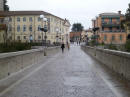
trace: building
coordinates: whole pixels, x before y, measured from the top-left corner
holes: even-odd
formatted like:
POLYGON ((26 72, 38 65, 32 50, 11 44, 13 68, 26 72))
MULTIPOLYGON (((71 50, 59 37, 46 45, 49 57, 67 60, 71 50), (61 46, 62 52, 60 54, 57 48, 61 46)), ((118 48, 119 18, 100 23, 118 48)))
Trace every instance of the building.
POLYGON ((64 43, 68 43, 66 42, 70 43, 70 32, 69 34, 71 24, 70 23, 66 18, 63 24, 64 26, 63 32, 64 30, 65 32, 62 36, 62 40, 64 40, 64 43), (65 34, 65 35, 64 36, 64 34, 65 34))
POLYGON ((4 11, 3 0, 0 0, 0 11, 4 11))
POLYGON ((84 42, 86 41, 86 31, 84 30, 80 32, 70 32, 70 40, 71 42, 75 42, 79 41, 84 42))
POLYGON ((0 43, 4 43, 5 41, 5 37, 6 36, 5 33, 6 35, 5 30, 6 26, 5 28, 6 25, 4 23, 4 17, 0 17, 0 43))
POLYGON ((81 38, 81 36, 82 32, 70 32, 70 41, 72 42, 76 42, 80 40, 81 38))
POLYGON ((126 33, 125 31, 121 29, 121 20, 125 19, 124 18, 124 15, 120 13, 122 12, 120 11, 117 13, 105 13, 99 14, 99 16, 95 18, 97 19, 92 20, 92 24, 93 28, 99 28, 98 32, 97 30, 95 34, 97 34, 98 38, 99 39, 97 39, 99 43, 112 44, 110 43, 115 44, 122 44, 126 43, 126 33))
POLYGON ((84 42, 86 41, 86 31, 84 29, 81 34, 81 41, 84 42))
POLYGON ((90 28, 86 30, 86 35, 89 43, 91 41, 93 36, 93 32, 91 28, 90 28))
POLYGON ((44 15, 47 19, 47 20, 46 24, 48 28, 47 37, 47 42, 51 43, 58 42, 64 42, 69 41, 69 33, 70 24, 68 20, 67 19, 63 19, 52 14, 42 11, 16 11, 2 12, 1 10, 0 15, 2 17, 8 18, 8 40, 13 41, 30 42, 32 40, 34 42, 40 42, 45 40, 45 33, 40 30, 40 28, 44 27, 45 23, 44 21, 40 19, 40 15, 44 15), (66 40, 67 38, 68 40, 66 40))

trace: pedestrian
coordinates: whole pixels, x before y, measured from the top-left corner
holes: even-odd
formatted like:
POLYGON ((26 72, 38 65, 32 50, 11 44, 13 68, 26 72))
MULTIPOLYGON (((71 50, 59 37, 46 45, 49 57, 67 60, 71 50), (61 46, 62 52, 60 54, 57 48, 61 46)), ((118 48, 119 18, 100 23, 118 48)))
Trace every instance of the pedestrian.
POLYGON ((63 42, 61 45, 62 53, 64 53, 64 50, 65 46, 63 42))
POLYGON ((80 46, 80 42, 79 40, 79 44, 80 46))
POLYGON ((77 41, 77 46, 78 44, 78 39, 77 41))
POLYGON ((70 49, 70 45, 67 41, 67 45, 68 51, 70 49))

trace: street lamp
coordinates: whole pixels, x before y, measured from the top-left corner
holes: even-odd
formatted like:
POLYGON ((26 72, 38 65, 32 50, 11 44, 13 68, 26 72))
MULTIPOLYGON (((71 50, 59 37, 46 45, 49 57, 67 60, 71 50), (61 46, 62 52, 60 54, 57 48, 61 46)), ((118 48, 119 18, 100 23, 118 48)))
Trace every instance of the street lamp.
POLYGON ((59 30, 60 29, 56 28, 56 41, 58 44, 58 36, 59 38, 58 34, 59 30))
MULTIPOLYGON (((46 32, 48 31, 47 24, 47 18, 44 18, 44 15, 40 15, 40 19, 42 20, 42 27, 39 29, 44 32, 45 32, 45 37, 44 35, 45 43, 44 56, 48 55, 46 53, 46 41, 47 37, 46 32), (44 25, 43 27, 43 22, 45 22, 44 25)), ((42 44, 43 42, 43 32, 42 34, 42 44)))
POLYGON ((95 45, 98 45, 98 40, 99 36, 97 31, 99 30, 99 27, 95 27, 94 29, 93 27, 94 35, 94 41, 96 42, 95 45), (97 33, 96 34, 96 32, 97 32, 97 33))
POLYGON ((47 18, 44 18, 45 25, 44 26, 43 30, 45 33, 45 37, 44 35, 45 41, 45 48, 47 46, 46 43, 47 37, 46 32, 48 31, 47 24, 47 18))
MULTIPOLYGON (((43 23, 44 19, 44 15, 40 15, 41 23, 42 26, 41 26, 40 30, 43 31, 43 23)), ((42 45, 43 43, 43 32, 42 33, 42 45)))

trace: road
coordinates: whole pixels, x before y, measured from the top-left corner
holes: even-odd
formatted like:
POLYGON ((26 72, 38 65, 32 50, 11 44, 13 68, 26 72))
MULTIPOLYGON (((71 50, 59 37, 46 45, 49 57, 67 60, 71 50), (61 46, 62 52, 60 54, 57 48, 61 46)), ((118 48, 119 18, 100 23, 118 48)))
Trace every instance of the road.
POLYGON ((108 70, 106 70, 100 66, 99 67, 100 64, 80 49, 80 46, 73 45, 69 51, 67 49, 63 54, 60 52, 54 56, 49 58, 49 60, 38 66, 33 70, 32 70, 27 74, 23 77, 19 79, 16 83, 14 83, 0 93, 1 97, 130 97, 129 94, 129 90, 127 90, 123 85, 125 84, 121 84, 111 76, 105 72, 108 70))

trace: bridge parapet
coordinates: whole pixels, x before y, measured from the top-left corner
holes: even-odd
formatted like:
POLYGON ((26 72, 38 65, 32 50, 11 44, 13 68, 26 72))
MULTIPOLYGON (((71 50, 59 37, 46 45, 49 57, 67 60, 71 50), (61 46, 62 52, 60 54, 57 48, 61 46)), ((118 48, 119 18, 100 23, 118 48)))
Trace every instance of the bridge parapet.
MULTIPOLYGON (((35 65, 41 63, 43 60, 44 62, 47 57, 44 56, 44 49, 33 49, 31 50, 23 51, 8 53, 1 53, 0 56, 0 80, 5 78, 16 73, 16 72, 20 72, 27 68, 28 67, 32 65, 35 65)), ((46 53, 47 51, 48 56, 52 56, 56 54, 59 50, 61 48, 57 47, 53 47, 51 48, 47 48, 46 53)))
POLYGON ((129 80, 130 80, 130 53, 118 51, 105 49, 101 49, 97 48, 97 49, 93 47, 86 46, 82 46, 82 48, 84 51, 92 56, 102 63, 104 64, 111 69, 122 76, 129 80))

